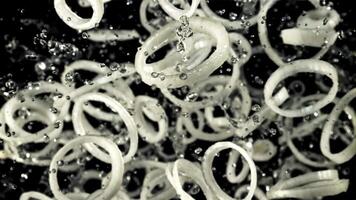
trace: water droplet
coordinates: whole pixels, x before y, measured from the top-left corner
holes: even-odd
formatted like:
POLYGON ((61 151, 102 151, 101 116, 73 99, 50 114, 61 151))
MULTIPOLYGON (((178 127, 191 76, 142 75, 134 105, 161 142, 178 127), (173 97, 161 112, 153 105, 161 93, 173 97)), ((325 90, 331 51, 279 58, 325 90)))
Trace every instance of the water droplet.
POLYGON ((179 76, 180 79, 182 80, 186 80, 188 77, 189 76, 185 73, 181 73, 179 76))

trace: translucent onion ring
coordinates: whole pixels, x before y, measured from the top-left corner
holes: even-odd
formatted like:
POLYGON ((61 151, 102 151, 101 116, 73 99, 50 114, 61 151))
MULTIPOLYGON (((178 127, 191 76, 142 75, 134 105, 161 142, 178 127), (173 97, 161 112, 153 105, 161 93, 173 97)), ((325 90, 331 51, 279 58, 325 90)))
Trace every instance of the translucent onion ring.
POLYGON ((204 156, 204 160, 202 163, 202 170, 207 183, 219 199, 224 200, 234 200, 233 198, 228 195, 220 188, 215 179, 213 175, 212 169, 212 165, 215 155, 219 152, 223 150, 231 148, 231 149, 235 150, 241 154, 244 158, 248 164, 250 168, 251 179, 249 191, 247 195, 244 199, 245 200, 249 200, 253 198, 257 185, 257 175, 256 168, 255 164, 246 150, 245 150, 241 147, 231 142, 217 142, 211 146, 207 149, 204 156))
POLYGON ((236 175, 236 164, 240 156, 240 154, 236 151, 232 151, 229 153, 229 157, 226 168, 226 177, 230 183, 240 183, 244 181, 247 177, 249 173, 249 167, 245 160, 242 160, 242 168, 239 174, 236 175))
MULTIPOLYGON (((351 159, 356 153, 356 140, 354 139, 351 144, 349 144, 347 148, 338 153, 332 153, 330 149, 330 142, 329 140, 331 135, 332 135, 335 122, 337 121, 339 116, 344 109, 356 96, 356 89, 353 89, 350 91, 338 101, 333 109, 329 115, 329 117, 324 125, 321 137, 320 144, 321 151, 323 154, 325 156, 334 162, 340 164, 344 163, 351 159)), ((352 116, 353 119, 356 116, 352 116)))
MULTIPOLYGON (((269 58, 274 62, 277 66, 282 67, 286 64, 279 55, 277 51, 273 48, 268 38, 267 21, 267 14, 270 9, 278 0, 271 0, 267 2, 262 6, 261 10, 258 15, 258 33, 261 44, 269 58)), ((321 48, 319 52, 310 59, 320 59, 329 49, 335 42, 337 38, 337 35, 335 35, 331 38, 330 38, 326 45, 322 48, 321 48)), ((315 5, 315 1, 310 0, 310 2, 314 5, 315 5)))
POLYGON ((193 16, 193 15, 197 9, 198 5, 199 7, 200 0, 192 0, 192 2, 190 6, 189 5, 189 10, 184 10, 176 8, 174 5, 167 0, 158 0, 159 3, 162 8, 168 15, 176 20, 178 20, 183 16, 189 17, 193 16))
POLYGON ((336 95, 338 88, 338 77, 336 69, 330 64, 324 61, 308 59, 309 60, 298 60, 286 65, 283 67, 276 70, 268 79, 264 87, 264 95, 265 101, 271 110, 282 116, 287 117, 302 117, 314 113, 328 104, 333 101, 336 95), (278 107, 273 101, 271 97, 274 90, 279 82, 290 76, 294 75, 301 72, 308 73, 316 73, 324 75, 331 79, 334 82, 328 93, 325 97, 311 106, 304 107, 299 109, 289 110, 283 110, 278 107))
POLYGON ((158 100, 147 96, 137 96, 135 100, 135 111, 134 118, 138 126, 138 132, 143 139, 149 143, 155 143, 163 139, 167 135, 168 131, 168 118, 165 111, 162 106, 158 104, 158 100), (158 119, 150 119, 158 123, 158 132, 155 131, 153 126, 148 123, 144 118, 145 113, 147 117, 149 113, 158 119))
POLYGON ((185 159, 178 159, 173 163, 169 165, 166 169, 166 175, 171 184, 174 188, 179 196, 182 200, 195 200, 188 193, 183 190, 182 185, 180 178, 180 175, 183 175, 189 179, 190 179, 197 183, 202 189, 207 200, 214 200, 215 195, 213 193, 210 189, 207 183, 204 179, 203 173, 199 167, 193 163, 185 159))
POLYGON ((59 167, 57 163, 65 157, 66 153, 82 144, 89 143, 93 143, 99 146, 107 151, 110 156, 111 160, 111 169, 112 173, 109 184, 107 184, 106 188, 100 191, 99 193, 95 192, 87 198, 88 200, 99 199, 109 199, 114 196, 117 192, 117 185, 121 184, 123 175, 124 167, 124 162, 120 151, 116 144, 109 140, 105 138, 96 136, 80 136, 70 141, 57 152, 54 156, 51 162, 50 167, 49 181, 51 190, 54 195, 57 199, 66 200, 71 200, 68 196, 61 192, 58 184, 57 175, 58 169, 59 167))
MULTIPOLYGON (((55 120, 58 114, 56 113, 50 112, 50 105, 48 105, 48 109, 49 110, 45 111, 43 105, 36 104, 32 102, 32 98, 34 98, 38 95, 48 93, 52 94, 56 93, 60 93, 62 95, 67 93, 70 91, 62 85, 58 83, 51 84, 46 82, 38 82, 39 87, 31 89, 21 91, 21 96, 22 94, 25 101, 23 103, 17 98, 12 98, 4 104, 1 110, 0 115, 0 121, 4 121, 8 125, 10 130, 16 132, 16 135, 10 138, 3 137, 3 134, 5 134, 5 130, 0 132, 0 138, 4 138, 4 140, 9 140, 13 141, 18 144, 22 144, 32 142, 39 142, 43 141, 45 135, 49 136, 50 139, 52 139, 58 135, 61 131, 63 127, 63 123, 58 123, 59 126, 55 128, 54 125, 55 123, 46 125, 48 126, 35 134, 32 134, 24 130, 22 127, 18 126, 14 118, 13 119, 14 114, 19 108, 28 106, 33 108, 38 111, 45 114, 51 121, 55 122, 60 122, 59 120, 55 120)), ((64 113, 68 112, 69 106, 63 106, 61 111, 64 113)), ((58 96, 53 98, 54 101, 58 99, 58 96)), ((0 126, 0 130, 5 128, 5 126, 1 127, 0 126)))
POLYGON ((335 170, 325 170, 323 171, 311 172, 306 174, 295 177, 285 181, 281 181, 272 187, 267 193, 268 199, 295 198, 308 199, 318 197, 337 195, 338 194, 346 191, 350 181, 342 179, 340 180, 338 176, 338 172, 335 170))
POLYGON ((65 0, 54 0, 54 6, 55 10, 58 15, 62 20, 65 23, 71 28, 79 30, 79 31, 91 29, 97 26, 97 25, 101 20, 103 16, 104 12, 104 5, 103 0, 88 0, 89 4, 90 3, 93 10, 93 14, 91 18, 90 19, 86 19, 82 18, 72 11, 68 5, 67 4, 65 0))
MULTIPOLYGON (((136 125, 133 118, 121 104, 116 100, 109 96, 103 94, 97 93, 88 93, 81 96, 77 99, 73 108, 72 115, 73 126, 75 131, 78 135, 86 135, 88 134, 86 130, 88 128, 87 123, 83 123, 83 117, 82 107, 85 101, 95 101, 102 102, 118 113, 127 128, 130 141, 130 147, 128 153, 124 157, 124 161, 126 162, 130 161, 137 151, 138 145, 138 137, 136 125)), ((110 163, 110 158, 108 154, 102 151, 93 144, 84 144, 84 147, 95 157, 103 162, 110 163)), ((95 133, 90 134, 100 135, 99 131, 95 131, 95 133)))
POLYGON ((162 73, 165 75, 165 79, 155 78, 151 76, 152 72, 155 72, 151 65, 146 63, 146 59, 156 50, 168 43, 171 38, 170 37, 175 34, 176 28, 180 25, 179 22, 172 22, 165 26, 156 33, 146 40, 141 49, 137 53, 135 59, 135 65, 137 72, 141 75, 143 82, 149 85, 155 85, 160 88, 175 88, 196 83, 205 79, 214 71, 227 60, 228 56, 229 39, 228 34, 223 26, 217 23, 204 18, 192 17, 189 22, 193 31, 197 33, 204 33, 213 37, 216 41, 216 50, 211 54, 209 58, 202 63, 191 70, 186 71, 187 79, 182 80, 176 72, 171 72, 174 74, 166 74, 165 71, 171 71, 173 70, 168 68, 162 71, 158 71, 155 73, 162 73), (156 46, 158 48, 152 48, 156 46))

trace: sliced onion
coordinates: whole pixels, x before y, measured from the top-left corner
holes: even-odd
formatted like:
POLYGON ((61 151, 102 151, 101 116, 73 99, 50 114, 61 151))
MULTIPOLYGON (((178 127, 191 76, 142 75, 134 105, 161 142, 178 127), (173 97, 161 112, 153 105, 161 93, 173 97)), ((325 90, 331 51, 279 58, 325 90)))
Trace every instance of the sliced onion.
POLYGON ((158 104, 158 100, 147 96, 137 96, 135 100, 135 111, 134 118, 138 126, 138 132, 143 139, 144 140, 150 143, 155 143, 163 139, 167 135, 168 131, 168 118, 164 109, 158 104), (144 114, 152 120, 158 123, 158 132, 154 130, 154 127, 147 122, 144 118, 144 114), (152 115, 152 117, 148 116, 152 115))
MULTIPOLYGON (((78 135, 85 135, 89 134, 88 132, 88 128, 93 131, 90 134, 100 135, 100 133, 89 126, 88 122, 84 118, 83 112, 81 111, 83 106, 84 102, 89 101, 96 101, 105 103, 109 107, 117 112, 121 118, 123 120, 128 131, 128 136, 130 139, 130 147, 128 153, 124 157, 125 162, 130 161, 135 154, 137 150, 138 146, 138 138, 136 125, 133 118, 121 104, 113 98, 103 94, 97 93, 89 93, 79 97, 76 101, 72 113, 73 121, 73 125, 74 129, 78 135)), ((110 163, 110 159, 108 154, 102 151, 93 144, 85 144, 84 147, 95 157, 103 162, 110 163)))
POLYGON ((338 88, 338 78, 336 69, 330 64, 324 61, 308 59, 309 60, 298 60, 286 65, 283 67, 278 69, 270 76, 265 85, 264 90, 264 95, 265 101, 269 108, 280 115, 287 117, 302 117, 313 113, 317 111, 333 101, 336 95, 338 88), (284 110, 278 107, 272 100, 272 94, 278 83, 288 77, 302 72, 307 73, 316 73, 324 75, 331 79, 333 82, 333 84, 329 91, 327 95, 319 101, 312 105, 304 107, 299 109, 289 110, 284 110))
POLYGON ((222 64, 227 60, 228 56, 229 39, 226 31, 224 27, 217 23, 203 18, 194 17, 190 19, 190 27, 197 33, 204 33, 212 36, 216 41, 216 49, 210 57, 202 63, 193 69, 185 71, 187 77, 183 79, 180 78, 180 71, 179 73, 169 68, 170 66, 162 66, 158 68, 166 68, 166 69, 157 71, 152 66, 152 64, 146 64, 146 58, 171 40, 175 33, 176 28, 179 26, 179 22, 172 22, 161 29, 156 33, 146 40, 141 49, 137 52, 135 60, 135 65, 137 72, 141 75, 143 82, 149 85, 155 85, 161 88, 174 88, 181 87, 185 85, 191 85, 205 79, 222 64), (163 79, 153 76, 152 73, 164 74, 165 78, 163 79), (171 73, 166 73, 167 70, 171 73))
POLYGON ((98 30, 92 30, 87 32, 88 36, 88 39, 95 42, 99 42, 118 41, 124 41, 136 39, 140 38, 140 36, 137 32, 136 30, 113 30, 105 29, 102 29, 98 30))
POLYGON ((241 154, 248 164, 250 168, 251 179, 249 191, 247 195, 244 199, 244 200, 248 200, 252 199, 253 196, 257 186, 257 176, 256 167, 248 152, 241 147, 231 142, 217 142, 211 146, 207 149, 204 156, 204 160, 202 164, 202 169, 207 183, 210 187, 217 197, 218 199, 225 200, 233 200, 233 198, 228 195, 220 188, 213 175, 212 168, 213 161, 216 154, 223 150, 231 148, 231 149, 235 150, 241 154))
POLYGON ((90 3, 93 10, 93 13, 90 19, 83 18, 79 16, 71 10, 65 0, 54 0, 54 6, 55 10, 58 15, 62 20, 65 23, 72 28, 80 31, 85 30, 91 29, 97 26, 101 20, 103 16, 104 12, 104 5, 103 0, 88 0, 89 4, 90 3))

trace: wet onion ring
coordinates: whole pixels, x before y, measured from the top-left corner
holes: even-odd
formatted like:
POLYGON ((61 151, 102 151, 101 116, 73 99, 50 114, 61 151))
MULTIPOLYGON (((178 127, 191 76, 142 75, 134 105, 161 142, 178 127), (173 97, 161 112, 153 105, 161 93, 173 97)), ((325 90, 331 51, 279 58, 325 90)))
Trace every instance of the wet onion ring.
MULTIPOLYGON (((336 153, 332 153, 330 149, 330 143, 329 139, 333 132, 334 125, 341 113, 345 108, 356 96, 356 89, 353 89, 350 91, 338 101, 333 109, 329 115, 329 116, 323 128, 322 134, 320 142, 320 147, 323 154, 325 156, 336 163, 341 164, 346 162, 352 158, 356 153, 356 140, 354 139, 351 144, 349 144, 346 148, 340 152, 336 153)), ((353 119, 356 116, 352 116, 353 119)))
POLYGON ((278 114, 287 117, 302 117, 314 113, 334 100, 338 89, 338 77, 336 69, 330 64, 324 61, 308 59, 309 60, 298 60, 284 66, 276 70, 269 78, 266 83, 264 87, 264 95, 265 101, 269 108, 278 114), (302 72, 307 73, 316 73, 324 75, 331 79, 334 82, 328 93, 325 97, 311 106, 304 107, 299 109, 289 110, 283 110, 277 106, 272 100, 272 94, 278 83, 288 77, 302 72))
MULTIPOLYGON (((97 93, 87 93, 87 94, 80 96, 75 102, 72 113, 73 121, 73 125, 75 132, 79 135, 88 135, 87 131, 88 125, 83 120, 84 115, 83 114, 82 109, 84 102, 89 101, 95 101, 102 102, 117 112, 123 121, 127 128, 130 141, 130 147, 128 153, 124 157, 124 161, 126 162, 130 161, 137 151, 138 145, 138 137, 136 125, 133 118, 121 104, 116 100, 109 96, 103 94, 97 93)), ((110 163, 110 159, 108 154, 102 151, 93 144, 84 144, 84 147, 95 157, 103 162, 110 163)), ((94 130, 95 132, 90 134, 100 135, 100 133, 94 130)))
POLYGON ((57 199, 66 200, 71 200, 68 196, 61 192, 58 184, 57 173, 59 167, 57 163, 64 158, 67 153, 71 150, 78 147, 80 145, 87 143, 93 143, 99 146, 107 151, 111 159, 111 171, 116 173, 112 173, 109 184, 107 184, 106 188, 97 192, 95 192, 86 198, 89 200, 98 199, 109 199, 114 196, 117 192, 117 185, 121 184, 124 170, 124 162, 120 151, 116 144, 109 140, 105 138, 97 136, 80 136, 70 141, 57 152, 54 156, 51 162, 50 167, 49 181, 51 190, 54 195, 57 199))
POLYGON ((97 26, 97 25, 101 20, 103 16, 104 12, 104 5, 103 0, 88 0, 89 4, 90 3, 93 10, 93 14, 91 18, 90 19, 86 19, 82 18, 72 11, 68 5, 67 4, 65 0, 54 0, 54 6, 55 10, 58 15, 62 20, 65 23, 71 28, 79 30, 79 31, 91 29, 97 26))
POLYGON ((251 179, 249 191, 247 195, 243 200, 247 200, 252 199, 253 196, 257 186, 257 175, 256 168, 255 164, 246 150, 245 150, 241 147, 231 142, 217 142, 211 146, 207 149, 204 156, 204 160, 202 163, 202 170, 204 174, 207 183, 219 199, 224 200, 233 200, 233 198, 228 195, 220 188, 215 179, 213 175, 212 168, 213 160, 216 154, 221 151, 230 148, 239 152, 244 158, 248 164, 250 168, 251 179))

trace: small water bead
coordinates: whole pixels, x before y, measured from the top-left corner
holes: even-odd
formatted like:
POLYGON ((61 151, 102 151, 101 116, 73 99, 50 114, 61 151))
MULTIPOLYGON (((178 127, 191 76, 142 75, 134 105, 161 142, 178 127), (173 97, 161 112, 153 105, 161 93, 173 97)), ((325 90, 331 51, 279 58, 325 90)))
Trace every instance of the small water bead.
POLYGON ((159 75, 160 80, 163 81, 164 81, 166 77, 165 78, 165 74, 161 73, 159 75))
POLYGON ((252 114, 252 119, 254 123, 259 123, 260 122, 260 118, 259 115, 255 114, 253 116, 252 114))
POLYGON ((256 104, 254 104, 251 108, 251 110, 255 112, 259 112, 261 109, 260 105, 256 104))
POLYGON ((81 35, 83 39, 88 39, 90 37, 88 33, 87 32, 83 32, 81 35))
POLYGON ((111 71, 116 71, 120 68, 120 64, 119 64, 115 62, 114 62, 112 63, 111 63, 109 67, 111 71))
POLYGON ((200 192, 200 188, 198 184, 193 184, 189 190, 188 191, 189 194, 194 195, 198 194, 200 192))
POLYGON ((20 175, 22 179, 28 180, 26 179, 28 179, 28 175, 24 173, 20 173, 22 174, 20 175))
POLYGON ((256 76, 255 75, 254 80, 258 85, 263 85, 264 83, 264 81, 258 76, 256 76))
POLYGON ((58 109, 54 107, 51 107, 49 108, 50 112, 51 112, 55 114, 59 113, 58 112, 58 109))
POLYGON ((5 86, 6 88, 11 90, 16 89, 17 85, 13 80, 9 80, 5 82, 5 86))
POLYGON ((180 79, 182 80, 186 80, 188 77, 189 76, 185 73, 181 73, 179 76, 180 79))
POLYGON ((62 160, 58 160, 57 163, 58 166, 63 166, 64 165, 64 161, 62 160))
POLYGON ((195 154, 199 154, 204 150, 200 147, 199 147, 195 149, 194 152, 195 154))
POLYGON ((65 74, 65 79, 66 83, 73 83, 74 81, 74 76, 75 76, 74 72, 67 72, 69 73, 65 74))
POLYGON ((47 69, 47 64, 44 62, 39 62, 35 64, 35 67, 36 71, 43 71, 47 69))
POLYGON ((178 63, 175 67, 175 69, 177 72, 181 72, 183 67, 184 66, 180 63, 178 63))
POLYGON ((26 59, 31 61, 35 61, 40 57, 34 52, 32 52, 30 51, 26 53, 25 56, 26 59))
POLYGON ((192 92, 193 93, 189 93, 185 98, 185 101, 192 102, 196 101, 199 96, 198 93, 192 92))
POLYGON ((269 133, 271 133, 273 136, 276 135, 277 131, 275 128, 272 128, 268 129, 269 133))
POLYGON ((179 41, 176 46, 176 48, 177 52, 181 53, 185 52, 185 47, 183 41, 179 41))
POLYGON ((44 141, 48 142, 50 139, 50 137, 46 134, 45 133, 43 137, 44 141))
POLYGON ((62 123, 60 120, 56 120, 54 124, 54 128, 56 128, 57 129, 58 127, 59 129, 62 123))

